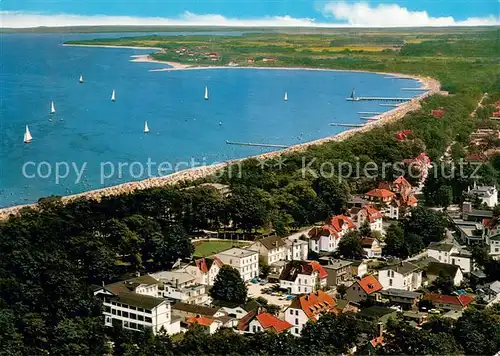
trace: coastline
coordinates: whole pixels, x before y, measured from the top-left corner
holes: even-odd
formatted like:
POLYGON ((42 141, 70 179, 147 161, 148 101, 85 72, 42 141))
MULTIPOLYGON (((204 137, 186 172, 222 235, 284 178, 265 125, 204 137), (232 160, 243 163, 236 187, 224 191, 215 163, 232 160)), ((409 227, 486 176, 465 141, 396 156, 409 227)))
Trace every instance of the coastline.
MULTIPOLYGON (((117 185, 61 197, 62 202, 66 203, 81 197, 98 200, 104 197, 131 193, 138 190, 174 185, 183 181, 191 181, 215 175, 221 169, 250 158, 267 159, 275 158, 285 154, 294 153, 304 151, 313 146, 331 142, 340 142, 358 133, 366 132, 376 127, 380 127, 398 120, 405 116, 408 112, 418 110, 420 106, 420 101, 431 95, 441 93, 439 80, 428 77, 423 77, 398 73, 375 72, 362 70, 347 70, 289 67, 232 67, 228 66, 196 67, 174 62, 157 61, 150 58, 150 55, 132 56, 134 62, 149 62, 166 64, 172 66, 162 70, 185 70, 226 69, 248 68, 257 69, 296 70, 340 71, 351 72, 376 73, 396 77, 401 77, 418 80, 423 88, 428 90, 395 108, 380 115, 374 116, 377 120, 370 121, 361 127, 353 128, 331 136, 295 145, 285 149, 228 161, 212 165, 196 167, 177 172, 161 177, 152 177, 141 181, 124 183, 117 185)), ((16 214, 26 207, 36 207, 37 203, 18 205, 4 208, 0 208, 0 220, 4 220, 12 214, 16 214)), ((121 46, 77 45, 65 45, 70 46, 101 47, 112 48, 132 48, 121 46)), ((158 49, 156 48, 137 47, 141 49, 158 49)))

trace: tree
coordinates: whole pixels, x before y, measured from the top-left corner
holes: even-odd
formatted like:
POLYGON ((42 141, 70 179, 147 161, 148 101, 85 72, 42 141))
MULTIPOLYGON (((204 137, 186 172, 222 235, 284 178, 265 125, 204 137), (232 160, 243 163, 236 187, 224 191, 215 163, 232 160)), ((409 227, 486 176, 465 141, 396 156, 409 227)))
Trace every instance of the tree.
POLYGON ((452 203, 453 199, 453 192, 451 187, 447 185, 441 185, 438 189, 435 194, 434 200, 437 205, 446 208, 452 203))
POLYGON ((443 213, 433 211, 424 207, 420 206, 412 209, 410 216, 405 217, 403 221, 403 226, 405 234, 413 233, 422 236, 424 244, 427 245, 431 242, 436 241, 440 241, 442 240, 447 223, 443 213))
POLYGON ((347 293, 347 286, 343 284, 339 284, 336 288, 337 293, 339 294, 341 299, 343 299, 344 298, 346 293, 347 293))
POLYGON ((323 216, 320 217, 324 220, 330 216, 341 213, 346 207, 350 192, 350 189, 346 182, 337 177, 328 178, 320 177, 313 182, 313 188, 317 195, 324 205, 323 216))
POLYGON ((361 259, 367 253, 363 249, 361 245, 360 239, 360 235, 358 231, 350 231, 344 235, 341 239, 338 245, 338 253, 345 258, 352 259, 361 259))
POLYGON ((462 317, 458 319, 454 332, 455 337, 458 343, 460 343, 466 355, 493 355, 500 350, 500 322, 489 309, 481 310, 477 310, 469 307, 464 313, 462 317))
POLYGON ((442 294, 449 295, 455 290, 454 282, 452 278, 449 274, 440 271, 438 277, 433 281, 432 286, 431 286, 434 291, 438 291, 442 294))
POLYGON ((169 269, 179 259, 190 257, 194 251, 194 248, 189 237, 185 232, 182 227, 183 226, 176 225, 164 228, 162 235, 155 235, 152 242, 153 250, 153 265, 152 269, 169 269))
POLYGON ((229 208, 231 218, 237 227, 250 232, 255 229, 264 226, 268 221, 270 211, 267 200, 267 193, 257 188, 241 186, 233 187, 231 195, 228 202, 228 210, 229 208))
POLYGON ((243 304, 246 300, 247 294, 247 288, 242 278, 237 270, 228 265, 223 265, 215 279, 214 284, 210 292, 210 296, 215 300, 225 301, 243 304))
POLYGON ((385 255, 394 256, 402 258, 406 258, 409 254, 409 250, 406 244, 404 236, 404 232, 400 225, 395 223, 393 223, 387 228, 385 240, 386 246, 383 251, 385 255))
POLYGON ((368 220, 365 220, 364 222, 359 229, 360 235, 363 237, 370 237, 372 236, 372 232, 368 220))

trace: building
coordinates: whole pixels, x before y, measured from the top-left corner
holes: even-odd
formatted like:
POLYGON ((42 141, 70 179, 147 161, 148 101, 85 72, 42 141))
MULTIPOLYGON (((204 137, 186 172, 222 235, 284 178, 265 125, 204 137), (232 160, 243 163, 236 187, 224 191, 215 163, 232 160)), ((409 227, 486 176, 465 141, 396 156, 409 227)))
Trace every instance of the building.
POLYGON ((272 57, 265 57, 267 58, 263 58, 262 61, 263 62, 275 62, 276 60, 276 58, 272 57))
POLYGON ((352 263, 351 261, 336 259, 329 259, 329 263, 327 265, 323 265, 323 267, 327 272, 328 275, 327 280, 327 286, 336 286, 344 283, 352 279, 351 267, 352 263))
POLYGON ((382 302, 386 302, 392 305, 393 304, 401 306, 403 310, 408 310, 416 308, 417 302, 421 299, 422 293, 404 290, 392 288, 385 289, 380 292, 382 302))
POLYGON ((287 255, 287 251, 286 244, 281 237, 275 236, 271 236, 258 239, 255 243, 248 247, 249 250, 255 251, 259 253, 259 258, 261 263, 269 266, 278 261, 282 261, 286 259, 287 255))
POLYGON ((309 245, 307 241, 302 240, 298 238, 294 239, 290 237, 284 239, 286 246, 286 261, 300 260, 304 261, 308 259, 309 245))
POLYGON ((351 268, 351 274, 360 278, 364 276, 368 273, 368 265, 365 261, 361 260, 352 260, 349 262, 352 262, 350 266, 351 268))
POLYGON ((250 58, 247 58, 247 63, 252 63, 252 65, 255 61, 256 60, 252 57, 248 57, 250 58))
POLYGON ((412 291, 419 289, 422 284, 422 270, 417 266, 408 262, 402 262, 396 265, 388 266, 379 271, 378 278, 384 289, 394 288, 403 290, 412 291))
POLYGON ((356 315, 360 319, 373 322, 379 324, 386 325, 388 320, 397 316, 397 310, 390 308, 383 307, 379 306, 372 306, 370 307, 361 309, 356 315))
POLYGON ((263 305, 254 300, 251 300, 244 304, 233 303, 222 301, 214 301, 213 304, 216 304, 217 307, 219 307, 219 311, 225 312, 228 316, 235 318, 239 320, 252 311, 256 310, 263 305))
POLYGON ((216 277, 220 269, 223 265, 222 261, 216 257, 212 258, 200 258, 193 261, 193 263, 185 267, 184 266, 184 271, 196 277, 196 282, 200 284, 211 286, 213 285, 216 277))
POLYGON ((348 232, 356 229, 356 227, 351 218, 343 215, 332 216, 322 227, 315 227, 309 231, 309 248, 316 253, 323 252, 333 252, 337 250, 340 239, 348 232))
POLYGON ((189 325, 193 325, 195 324, 200 325, 205 328, 209 334, 212 334, 216 332, 223 324, 223 322, 217 319, 211 317, 207 317, 199 315, 188 317, 187 317, 185 322, 189 325))
POLYGON ((369 275, 359 280, 356 280, 347 290, 346 295, 346 299, 352 302, 359 302, 371 298, 377 299, 376 292, 377 292, 383 289, 383 287, 379 281, 372 275, 369 275))
POLYGON ((468 188, 468 193, 476 197, 480 200, 482 204, 484 204, 490 208, 492 208, 498 204, 498 192, 495 186, 477 186, 474 181, 474 185, 472 189, 468 188))
POLYGON ((224 264, 229 265, 237 270, 240 274, 243 280, 247 281, 252 279, 258 277, 259 273, 258 260, 259 256, 258 252, 246 249, 238 248, 232 248, 230 249, 219 253, 215 256, 224 264))
POLYGON ((177 301, 193 304, 203 304, 209 302, 209 297, 206 289, 206 285, 197 283, 196 281, 196 277, 188 273, 181 270, 175 270, 173 271, 164 271, 151 274, 152 277, 161 282, 158 288, 158 296, 160 296, 174 302, 177 301))
POLYGON ((382 255, 382 248, 380 243, 378 239, 369 237, 364 237, 360 239, 360 241, 361 245, 364 251, 365 251, 368 258, 374 258, 381 257, 382 255))
POLYGON ((474 297, 467 295, 463 295, 453 296, 430 293, 425 295, 424 295, 423 299, 426 300, 431 301, 435 307, 445 310, 461 310, 466 309, 468 305, 474 301, 474 297))
POLYGON ((292 301, 289 307, 284 311, 285 319, 287 322, 293 325, 292 329, 290 331, 293 336, 300 336, 302 329, 309 320, 314 321, 318 320, 321 314, 331 312, 336 313, 336 303, 333 297, 320 290, 316 292, 304 295, 296 296, 292 301))
POLYGON ((324 268, 318 262, 314 261, 309 262, 305 261, 292 261, 287 264, 279 277, 280 283, 280 288, 288 291, 288 294, 293 294, 310 293, 318 289, 327 285, 327 281, 328 275, 324 268))
POLYGON ((428 256, 434 258, 438 261, 444 263, 461 266, 460 267, 464 273, 470 273, 472 266, 472 258, 470 252, 462 249, 451 243, 431 242, 427 249, 428 256))
POLYGON ((461 269, 458 265, 454 265, 445 263, 435 262, 430 262, 427 267, 425 271, 428 281, 432 283, 435 279, 441 275, 444 276, 448 276, 452 278, 455 286, 459 286, 463 279, 463 274, 461 269))
POLYGON ((336 299, 336 307, 337 314, 347 313, 349 312, 356 313, 360 310, 356 304, 349 301, 345 299, 336 299))
POLYGON ((288 321, 282 320, 275 316, 269 313, 259 310, 255 310, 250 312, 241 319, 238 323, 237 328, 240 332, 249 333, 253 333, 269 331, 275 333, 279 333, 284 332, 292 328, 292 326, 288 321))
POLYGON ((495 259, 499 259, 500 257, 500 234, 496 234, 496 235, 486 237, 486 244, 488 248, 489 255, 493 257, 495 259))
POLYGON ((173 319, 171 313, 171 305, 167 299, 157 297, 158 293, 158 281, 152 277, 147 275, 107 285, 94 291, 94 295, 102 298, 103 304, 104 325, 109 327, 118 325, 126 329, 137 331, 142 331, 149 327, 155 335, 162 330, 171 335, 180 332, 180 320, 173 319))
POLYGON ((382 222, 383 224, 383 216, 382 212, 376 209, 371 205, 367 204, 360 209, 356 208, 351 209, 350 213, 358 229, 365 224, 367 221, 371 230, 372 231, 376 231, 382 233, 383 231, 382 222))

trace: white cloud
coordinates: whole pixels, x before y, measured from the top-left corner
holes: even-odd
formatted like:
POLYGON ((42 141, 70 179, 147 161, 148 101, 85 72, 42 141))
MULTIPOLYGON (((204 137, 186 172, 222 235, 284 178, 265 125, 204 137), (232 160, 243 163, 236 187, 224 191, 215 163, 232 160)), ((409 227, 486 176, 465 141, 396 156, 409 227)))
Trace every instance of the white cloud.
POLYGON ((430 26, 460 26, 499 25, 500 21, 499 17, 469 18, 460 22, 451 17, 431 17, 424 11, 411 11, 394 4, 383 4, 372 8, 368 3, 360 2, 356 3, 332 2, 325 5, 321 8, 322 14, 335 21, 329 22, 318 22, 314 19, 308 18, 295 18, 288 16, 273 16, 251 19, 227 18, 219 14, 197 14, 186 12, 176 18, 90 15, 34 13, 19 11, 0 11, 0 27, 19 28, 44 26, 49 27, 74 26, 121 25, 138 26, 144 25, 185 26, 211 26, 260 27, 407 27, 430 26))
POLYGON ((438 27, 453 26, 467 26, 496 25, 500 24, 500 18, 493 16, 481 18, 469 18, 465 20, 455 20, 452 16, 442 17, 432 17, 425 11, 411 11, 396 4, 382 4, 372 7, 368 3, 362 2, 354 3, 338 2, 326 3, 322 10, 325 15, 347 23, 349 26, 356 27, 417 27, 434 26, 438 27))

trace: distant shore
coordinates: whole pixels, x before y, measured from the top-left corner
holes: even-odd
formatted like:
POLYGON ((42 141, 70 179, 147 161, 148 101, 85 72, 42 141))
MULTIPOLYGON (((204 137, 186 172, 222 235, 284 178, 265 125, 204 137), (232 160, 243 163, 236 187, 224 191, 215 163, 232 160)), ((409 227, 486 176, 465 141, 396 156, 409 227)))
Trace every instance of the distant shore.
MULTIPOLYGON (((412 99, 385 113, 375 116, 376 120, 368 122, 361 127, 347 130, 331 136, 295 145, 283 150, 275 151, 244 158, 231 160, 218 164, 196 167, 177 172, 161 177, 153 177, 137 182, 130 182, 113 186, 62 197, 62 202, 68 202, 81 197, 98 200, 106 196, 125 194, 140 190, 177 184, 183 181, 191 181, 214 175, 221 169, 250 158, 268 159, 275 158, 284 154, 306 151, 309 147, 329 142, 337 142, 342 141, 358 133, 366 132, 370 130, 396 121, 405 116, 408 112, 418 110, 420 106, 420 101, 431 95, 441 93, 439 81, 429 77, 423 77, 398 73, 373 72, 360 70, 344 70, 313 68, 275 67, 234 67, 228 66, 208 67, 199 67, 186 65, 181 63, 157 61, 146 55, 133 57, 132 62, 146 62, 163 63, 172 67, 159 70, 193 70, 223 68, 223 69, 242 68, 286 70, 307 70, 330 71, 359 72, 376 73, 396 77, 401 77, 418 80, 426 91, 416 96, 412 99)), ((36 207, 37 203, 31 204, 14 206, 0 209, 0 220, 5 219, 11 214, 16 214, 24 207, 36 207)), ((70 45, 76 46, 115 48, 131 48, 120 46, 80 45, 70 45)), ((149 49, 145 47, 132 47, 132 48, 149 49)))

